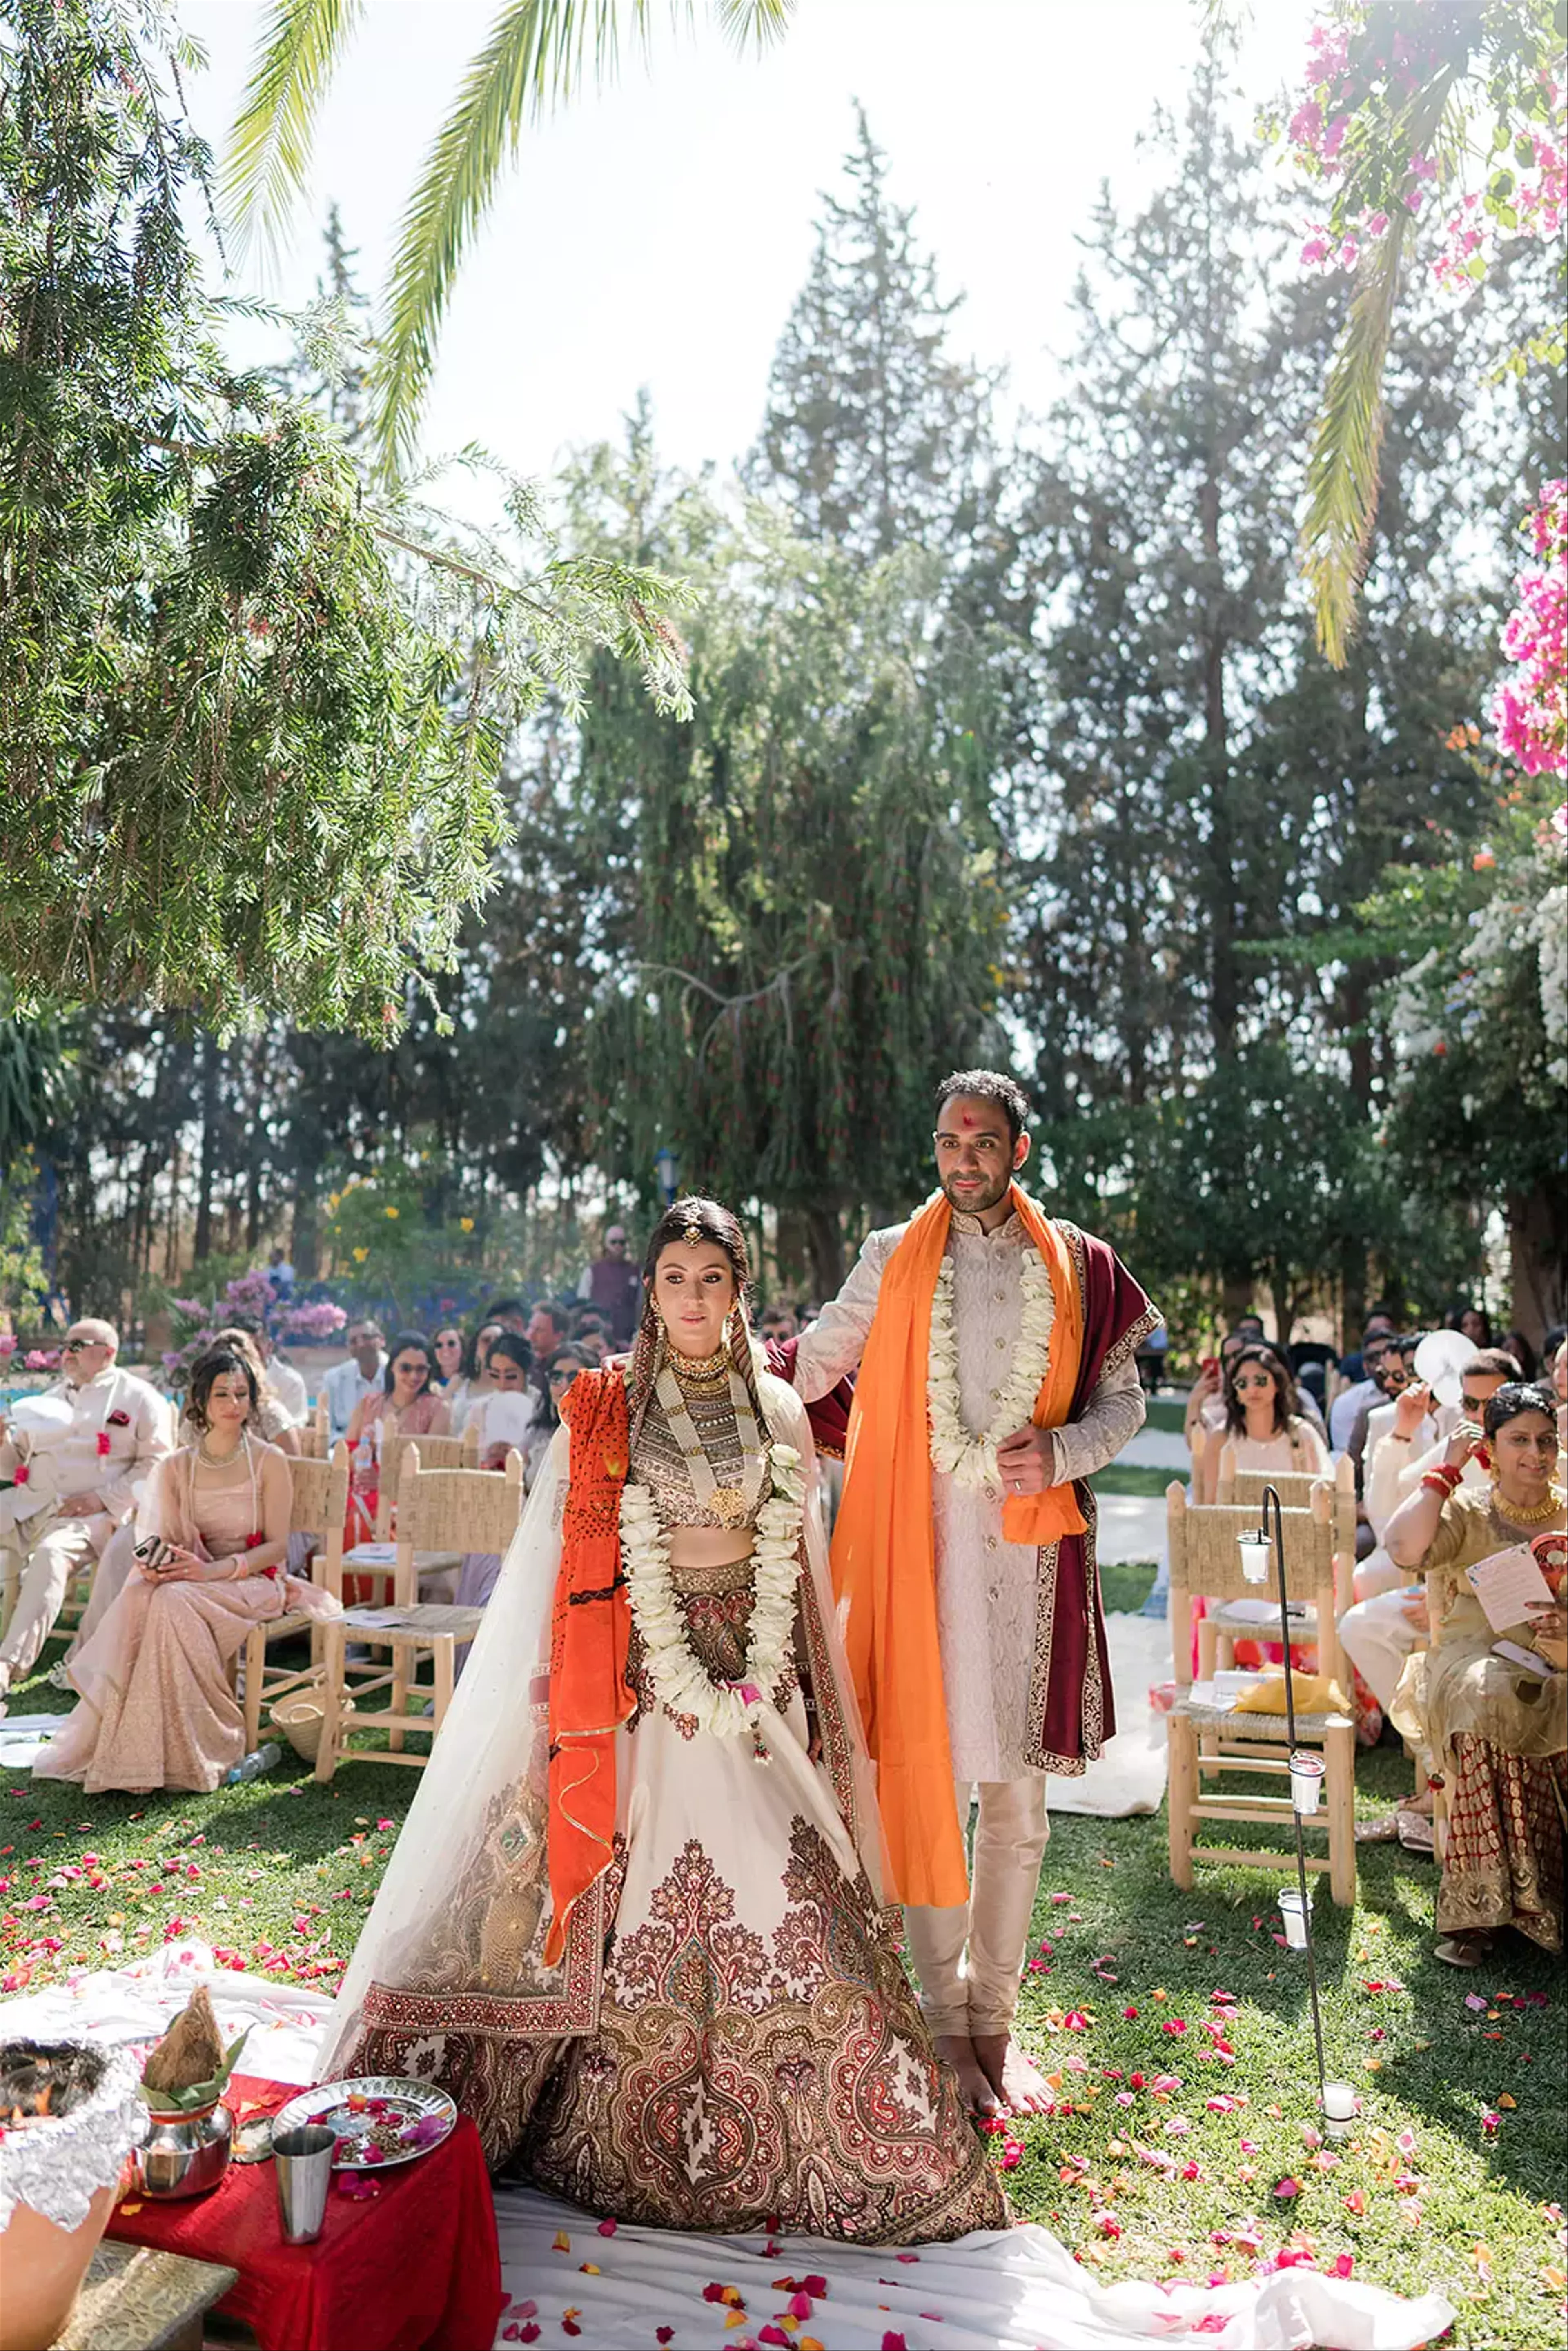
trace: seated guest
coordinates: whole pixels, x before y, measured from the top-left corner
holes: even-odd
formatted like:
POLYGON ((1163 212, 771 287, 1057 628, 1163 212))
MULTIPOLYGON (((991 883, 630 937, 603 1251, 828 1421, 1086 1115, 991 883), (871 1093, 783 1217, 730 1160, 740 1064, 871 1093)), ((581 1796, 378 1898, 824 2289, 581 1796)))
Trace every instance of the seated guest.
POLYGON ((1344 1354, 1339 1359, 1338 1369, 1343 1383, 1347 1386, 1359 1384, 1366 1375, 1364 1357, 1366 1340, 1370 1337, 1392 1337, 1396 1327, 1393 1317, 1381 1311, 1375 1311, 1364 1320, 1361 1344, 1354 1350, 1344 1354))
POLYGON ((386 1361, 382 1387, 364 1395, 355 1408, 347 1431, 350 1450, 350 1527, 362 1529, 352 1540, 367 1540, 373 1529, 378 1503, 382 1450, 389 1436, 413 1437, 448 1434, 450 1424, 447 1405, 433 1387, 434 1358, 429 1341, 422 1333, 410 1332, 395 1336, 386 1361))
POLYGON ((587 1310, 575 1318, 572 1344, 590 1356, 595 1365, 601 1364, 612 1352, 611 1338, 603 1321, 596 1310, 587 1310))
POLYGON ((1207 1443, 1198 1473, 1199 1501, 1213 1502, 1217 1489, 1222 1451, 1227 1444, 1233 1446, 1239 1471, 1326 1475, 1331 1466, 1323 1438, 1306 1418, 1292 1410, 1293 1386, 1287 1366, 1266 1343, 1248 1343, 1233 1354, 1224 1373, 1225 1426, 1207 1443))
POLYGON ((565 1311, 549 1301, 541 1301, 533 1310, 525 1333, 538 1361, 547 1361, 570 1342, 565 1311))
POLYGON ((329 1409, 329 1444, 332 1448, 346 1437, 356 1406, 369 1395, 373 1394, 383 1378, 387 1361, 380 1328, 373 1318, 362 1318, 349 1325, 344 1337, 350 1353, 346 1360, 329 1372, 323 1384, 329 1409))
POLYGON ((486 1312, 486 1321, 494 1322, 503 1329, 520 1336, 527 1336, 529 1314, 522 1301, 513 1297, 507 1297, 492 1302, 486 1312))
POLYGON ((166 1788, 210 1792, 243 1756, 245 1722, 225 1668, 254 1625, 302 1608, 317 1615, 335 1614, 338 1603, 314 1585, 283 1575, 292 1505, 288 1460, 256 1432, 260 1392, 251 1360, 222 1345, 204 1355, 192 1371, 186 1409, 195 1440, 156 1464, 142 1497, 137 1524, 142 1548, 125 1586, 69 1664, 69 1682, 81 1698, 35 1767, 37 1776, 76 1782, 89 1794, 110 1789, 142 1793, 166 1788))
POLYGON ((451 1407, 452 1395, 464 1374, 466 1344, 463 1332, 455 1324, 437 1328, 433 1336, 433 1348, 436 1367, 435 1387, 451 1407))
POLYGON ((530 1488, 538 1468, 560 1422, 560 1400, 580 1370, 595 1368, 586 1352, 570 1345, 556 1352, 546 1367, 547 1394, 544 1407, 530 1425, 525 1452, 525 1478, 530 1488))
POLYGON ((1184 1435, 1191 1450, 1195 1432, 1200 1426, 1209 1437, 1224 1430, 1226 1417, 1224 1376, 1227 1366, 1248 1343, 1248 1333, 1233 1330, 1221 1341, 1218 1355, 1203 1360, 1197 1377, 1187 1395, 1184 1418, 1184 1435))
MULTIPOLYGON (((214 1335, 214 1345, 227 1347, 246 1356, 256 1375, 259 1398, 256 1418, 256 1428, 264 1442, 276 1447, 291 1459, 300 1457, 298 1427, 286 1405, 273 1389, 267 1370, 266 1359, 256 1332, 248 1324, 237 1323, 220 1329, 214 1335)), ((181 1443, 188 1441, 189 1433, 183 1425, 179 1433, 181 1443)))
POLYGON ((1524 1333, 1516 1329, 1508 1332, 1503 1343, 1504 1348, 1520 1364, 1521 1376, 1527 1383, 1534 1383, 1542 1374, 1542 1368, 1534 1349, 1524 1333))
MULTIPOLYGON (((1379 1548, 1356 1567, 1354 1579, 1355 1603, 1338 1619, 1342 1646, 1385 1715, 1389 1713, 1405 1663, 1427 1639, 1427 1616, 1424 1587, 1412 1587, 1408 1571, 1391 1556, 1385 1541, 1391 1519, 1428 1471, 1437 1470, 1446 1458, 1446 1437, 1424 1452, 1418 1450, 1420 1426, 1435 1426, 1429 1390, 1418 1384, 1403 1391, 1395 1408, 1395 1423, 1382 1438, 1373 1460, 1369 1510, 1380 1536, 1379 1548)), ((1489 1402, 1506 1384, 1518 1381, 1517 1366, 1502 1350, 1479 1351, 1462 1369, 1459 1410, 1463 1421, 1479 1431, 1489 1402)), ((1466 1461, 1461 1482, 1479 1496, 1490 1492, 1490 1481, 1473 1451, 1466 1461)))
POLYGON ((781 1343, 799 1335, 797 1320, 793 1311, 786 1302, 777 1301, 762 1309, 758 1321, 758 1334, 765 1347, 770 1340, 781 1343))
POLYGON ((1490 1349, 1494 1343, 1490 1318, 1486 1312, 1467 1301, 1460 1301, 1453 1310, 1448 1317, 1448 1327, 1458 1331, 1479 1349, 1490 1349))
POLYGON ((508 1330, 497 1333, 488 1355, 489 1392, 474 1402, 467 1418, 478 1426, 478 1466, 491 1469, 502 1468, 508 1449, 523 1450, 527 1433, 545 1407, 529 1379, 534 1359, 528 1342, 508 1330))
POLYGON ((302 1428, 309 1417, 309 1402, 304 1377, 276 1348, 271 1333, 264 1323, 252 1324, 247 1318, 237 1318, 240 1326, 251 1332, 256 1353, 264 1367, 266 1389, 287 1413, 291 1427, 302 1428))
MULTIPOLYGON (((0 1717, 5 1712, 8 1689, 30 1674, 59 1614, 72 1580, 85 1568, 99 1561, 117 1530, 131 1519, 139 1490, 153 1467, 170 1452, 173 1441, 171 1412, 163 1398, 148 1383, 117 1366, 118 1333, 110 1323, 85 1318, 69 1326, 63 1347, 64 1374, 45 1393, 69 1407, 72 1425, 51 1450, 52 1495, 46 1510, 16 1518, 5 1541, 21 1561, 20 1588, 16 1607, 0 1646, 0 1717)), ((0 1420, 0 1477, 26 1481, 30 1469, 0 1420)))
POLYGON ((1357 1509, 1356 1551, 1358 1558, 1365 1558, 1376 1546, 1376 1535, 1365 1507, 1364 1493, 1368 1456, 1393 1420, 1395 1405, 1414 1376, 1414 1358, 1418 1341, 1417 1335, 1401 1334, 1391 1339, 1376 1361, 1373 1379, 1378 1400, 1362 1406, 1351 1429, 1344 1451, 1354 1469, 1357 1509))
POLYGON ((1361 1376, 1334 1396, 1330 1407, 1327 1433, 1332 1450, 1338 1455, 1346 1449, 1359 1413, 1382 1400, 1375 1377, 1378 1364, 1396 1336, 1391 1327, 1369 1327, 1363 1336, 1361 1350, 1361 1376))
POLYGON ((501 1334, 502 1325, 488 1320, 479 1327, 468 1343, 460 1377, 442 1392, 447 1405, 451 1434, 464 1435, 469 1414, 491 1389, 488 1363, 491 1348, 501 1334))
MULTIPOLYGON (((1537 1676, 1494 1652, 1497 1638, 1464 1573, 1490 1557, 1568 1526, 1563 1488, 1556 1482, 1557 1440, 1554 1398, 1544 1386, 1507 1382, 1484 1405, 1484 1430, 1463 1421, 1446 1445, 1444 1458, 1396 1511, 1386 1531, 1386 1547, 1400 1567, 1434 1575, 1435 1646, 1407 1661, 1396 1697, 1392 1718, 1405 1735, 1421 1739, 1444 1777, 1448 1800, 1448 1841, 1437 1900, 1437 1957, 1458 1968, 1479 1966, 1499 1931, 1511 1926, 1549 1952, 1561 1952, 1563 1939, 1563 1808, 1568 1791, 1568 1678, 1537 1676), (1468 1462, 1483 1449, 1489 1486, 1480 1493, 1462 1483, 1468 1462)), ((1560 1656, 1568 1616, 1555 1602, 1503 1637, 1523 1648, 1550 1643, 1560 1656)))

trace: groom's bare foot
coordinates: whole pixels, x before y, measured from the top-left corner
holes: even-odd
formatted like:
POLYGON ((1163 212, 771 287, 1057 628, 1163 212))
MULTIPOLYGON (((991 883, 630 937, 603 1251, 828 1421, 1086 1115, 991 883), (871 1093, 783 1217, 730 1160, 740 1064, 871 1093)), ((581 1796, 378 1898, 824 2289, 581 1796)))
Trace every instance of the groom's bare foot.
POLYGON ((971 2113, 983 2117, 999 2113, 998 2101, 991 2082, 977 2058, 974 2044, 967 2033, 936 2035, 935 2045, 937 2054, 956 2073, 966 2105, 971 2113))
POLYGON ((1054 2104, 1053 2093, 1036 2065, 1008 2033, 973 2035, 972 2047, 978 2064, 1003 2110, 1013 2113, 1044 2113, 1054 2104))

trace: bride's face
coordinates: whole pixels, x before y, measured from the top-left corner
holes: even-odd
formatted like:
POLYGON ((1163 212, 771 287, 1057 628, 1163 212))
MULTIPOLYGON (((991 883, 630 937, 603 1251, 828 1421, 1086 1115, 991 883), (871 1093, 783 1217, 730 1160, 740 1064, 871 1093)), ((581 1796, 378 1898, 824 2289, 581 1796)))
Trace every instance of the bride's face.
POLYGON ((717 1245, 705 1241, 693 1244, 682 1240, 672 1243, 661 1252, 653 1275, 653 1298, 673 1351, 695 1360, 715 1354, 722 1344, 725 1322, 736 1296, 735 1277, 727 1254, 717 1245))

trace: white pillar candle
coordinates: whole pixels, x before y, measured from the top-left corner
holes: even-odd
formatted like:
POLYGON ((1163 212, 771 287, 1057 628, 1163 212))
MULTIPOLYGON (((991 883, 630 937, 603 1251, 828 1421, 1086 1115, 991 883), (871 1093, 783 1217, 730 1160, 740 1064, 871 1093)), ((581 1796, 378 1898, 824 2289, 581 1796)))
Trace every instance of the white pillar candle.
POLYGON ((1355 2094, 1352 2085, 1337 2082, 1324 2083, 1322 2093, 1322 2106, 1327 2137, 1338 2139, 1347 2137, 1355 2120, 1355 2094))
POLYGON ((1255 1533, 1240 1536, 1239 1541, 1244 1579, 1250 1583, 1262 1584, 1268 1581, 1270 1547, 1266 1539, 1255 1533))

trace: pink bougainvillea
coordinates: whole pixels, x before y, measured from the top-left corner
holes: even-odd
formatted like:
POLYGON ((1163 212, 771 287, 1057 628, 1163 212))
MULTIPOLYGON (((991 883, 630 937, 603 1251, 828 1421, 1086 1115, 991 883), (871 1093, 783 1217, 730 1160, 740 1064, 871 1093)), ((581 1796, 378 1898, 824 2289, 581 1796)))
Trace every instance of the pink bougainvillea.
POLYGON ((1518 580, 1518 602, 1502 633, 1502 652, 1520 672, 1500 687, 1493 705, 1492 721, 1504 755, 1528 774, 1568 772, 1568 480, 1560 478, 1545 485, 1536 509, 1526 525, 1536 562, 1526 568, 1518 580))

